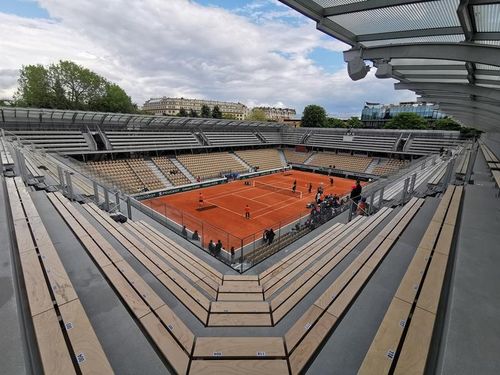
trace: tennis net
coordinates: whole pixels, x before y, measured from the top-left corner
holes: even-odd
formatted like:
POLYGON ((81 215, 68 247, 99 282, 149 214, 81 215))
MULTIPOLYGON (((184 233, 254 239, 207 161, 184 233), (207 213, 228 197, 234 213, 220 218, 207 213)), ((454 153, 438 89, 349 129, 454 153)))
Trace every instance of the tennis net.
POLYGON ((292 188, 288 189, 268 184, 257 181, 253 181, 253 187, 254 187, 266 190, 285 195, 295 197, 301 199, 302 197, 302 192, 298 191, 292 191, 292 188))

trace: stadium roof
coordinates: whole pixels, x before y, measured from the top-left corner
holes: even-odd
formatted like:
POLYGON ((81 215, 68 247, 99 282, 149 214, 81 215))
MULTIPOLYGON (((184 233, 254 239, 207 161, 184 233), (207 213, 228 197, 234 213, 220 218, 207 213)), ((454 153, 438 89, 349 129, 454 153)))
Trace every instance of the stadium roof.
POLYGON ((176 128, 219 127, 228 127, 227 129, 234 130, 251 127, 278 129, 284 125, 280 123, 206 118, 195 118, 149 115, 97 112, 68 110, 25 108, 13 107, 4 107, 0 109, 0 128, 2 123, 11 123, 30 124, 43 127, 45 125, 55 126, 60 125, 67 127, 68 125, 79 126, 85 126, 97 125, 105 128, 109 128, 133 130, 140 130, 144 129, 153 130, 158 128, 166 130, 176 128))
POLYGON ((377 70, 376 76, 380 78, 394 78, 400 81, 394 88, 411 90, 420 96, 419 100, 439 104, 441 110, 454 117, 464 124, 484 130, 500 131, 500 1, 484 0, 373 0, 366 1, 353 0, 279 0, 317 22, 318 29, 350 45, 351 49, 344 52, 344 59, 348 64, 349 75, 354 81, 363 78, 369 70, 364 61, 371 61, 377 70))

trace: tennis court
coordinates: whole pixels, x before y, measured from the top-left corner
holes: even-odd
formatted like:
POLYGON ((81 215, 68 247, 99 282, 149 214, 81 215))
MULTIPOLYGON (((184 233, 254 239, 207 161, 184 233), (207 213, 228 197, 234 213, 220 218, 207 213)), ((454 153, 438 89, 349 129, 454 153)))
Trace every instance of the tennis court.
POLYGON ((192 231, 197 229, 205 247, 211 238, 215 242, 220 239, 226 251, 232 246, 238 248, 260 238, 264 229, 279 228, 296 220, 301 216, 308 215, 311 210, 306 208, 306 203, 314 201, 318 186, 323 186, 324 194, 335 194, 342 196, 349 193, 355 181, 333 176, 333 185, 330 184, 330 178, 324 175, 294 170, 254 178, 247 180, 239 180, 224 184, 153 199, 142 202, 192 231), (250 219, 245 219, 245 208, 247 204, 250 209, 250 219), (203 207, 199 207, 199 195, 201 191, 203 198, 203 207), (296 180, 296 193, 292 193, 292 185, 296 180), (312 186, 312 192, 308 192, 310 182, 312 186))

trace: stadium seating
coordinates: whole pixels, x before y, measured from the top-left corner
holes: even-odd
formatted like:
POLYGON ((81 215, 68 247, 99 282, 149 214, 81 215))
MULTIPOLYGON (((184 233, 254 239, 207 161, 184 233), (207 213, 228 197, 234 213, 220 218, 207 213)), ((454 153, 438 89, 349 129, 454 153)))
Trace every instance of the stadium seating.
POLYGON ((463 187, 450 185, 443 196, 439 205, 389 306, 385 316, 365 357, 358 374, 424 374, 430 347, 448 261, 451 249, 463 191, 463 187))
POLYGON ((234 152, 248 164, 253 167, 259 167, 259 171, 271 169, 283 168, 284 166, 280 156, 276 149, 263 149, 259 150, 247 150, 234 152))
POLYGON ((161 189, 161 188, 165 187, 153 173, 142 159, 131 159, 127 160, 115 160, 96 162, 92 162, 86 163, 90 170, 109 183, 123 189, 128 193, 137 193, 143 191, 144 189, 151 190, 161 189))
POLYGON ((247 171, 247 168, 231 154, 226 152, 219 153, 209 153, 189 155, 190 154, 180 155, 177 158, 183 165, 193 176, 198 177, 198 176, 203 180, 221 177, 221 173, 228 172, 234 172, 239 173, 247 171))
POLYGON ((288 129, 284 128, 282 134, 282 143, 286 145, 290 145, 292 146, 300 144, 302 139, 306 133, 306 130, 302 129, 288 129))
POLYGON ((324 133, 320 131, 315 131, 307 140, 306 144, 317 147, 322 147, 339 149, 354 150, 373 151, 388 152, 393 150, 398 137, 393 136, 365 136, 355 135, 351 137, 340 134, 324 133))
POLYGON ((373 169, 371 173, 377 175, 386 176, 384 175, 389 175, 405 167, 405 166, 408 162, 404 160, 394 159, 390 159, 383 161, 374 168, 373 169))
POLYGON ((47 374, 75 374, 79 373, 86 374, 96 373, 103 374, 113 374, 112 369, 77 294, 53 244, 24 184, 20 178, 6 180, 17 244, 17 250, 21 265, 24 288, 27 298, 37 346, 43 370, 47 374))
POLYGON ((187 149, 200 147, 200 144, 196 138, 192 133, 180 131, 162 132, 151 131, 135 132, 106 131, 106 135, 109 140, 113 150, 164 150, 187 149))
POLYGON ((249 131, 224 131, 226 132, 218 131, 204 131, 205 136, 207 137, 211 145, 216 146, 224 146, 222 147, 231 146, 258 145, 262 143, 255 134, 249 131))
POLYGON ((260 133, 264 138, 266 141, 266 143, 280 145, 282 142, 281 134, 278 132, 260 132, 260 133))
POLYGON ((290 163, 304 164, 305 162, 312 154, 311 152, 297 152, 292 149, 291 149, 285 148, 287 149, 283 149, 284 154, 287 161, 290 163))
POLYGON ((314 154, 308 163, 308 164, 328 168, 331 166, 336 169, 357 172, 364 172, 373 160, 372 158, 368 157, 358 156, 354 156, 343 154, 337 154, 326 152, 319 152, 314 154))
POLYGON ((58 152, 62 153, 71 152, 87 152, 91 150, 81 131, 73 131, 63 130, 59 131, 47 130, 28 130, 17 130, 14 134, 20 137, 20 142, 24 145, 33 145, 37 148, 39 148, 49 152, 58 152))
POLYGON ((183 174, 171 160, 166 157, 153 157, 152 159, 155 164, 170 182, 175 186, 189 184, 190 180, 183 174))
POLYGON ((416 153, 423 154, 439 153, 441 148, 447 149, 450 148, 455 148, 464 142, 457 139, 437 138, 433 138, 415 137, 410 139, 407 143, 405 147, 405 151, 416 153))

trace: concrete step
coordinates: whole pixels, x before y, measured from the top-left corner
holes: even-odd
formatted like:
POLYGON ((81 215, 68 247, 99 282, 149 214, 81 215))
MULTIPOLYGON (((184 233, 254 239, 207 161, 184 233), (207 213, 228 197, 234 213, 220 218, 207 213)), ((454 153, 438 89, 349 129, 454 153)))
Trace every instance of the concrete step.
POLYGON ((244 160, 236 154, 232 152, 230 154, 241 164, 248 170, 246 171, 251 171, 252 169, 252 167, 244 160))
POLYGON ((152 171, 158 178, 166 187, 172 187, 173 185, 166 177, 156 165, 152 160, 150 160, 146 159, 145 162, 152 171))
POLYGON ((191 183, 195 183, 196 181, 196 179, 188 170, 179 160, 175 158, 170 158, 171 162, 189 179, 191 183))

